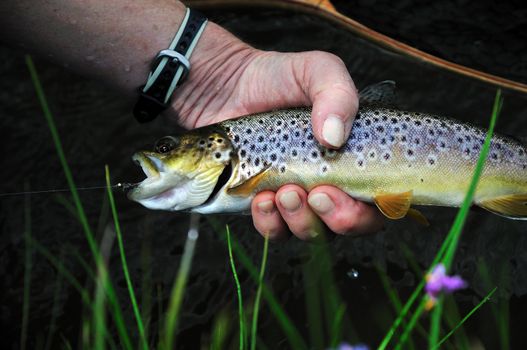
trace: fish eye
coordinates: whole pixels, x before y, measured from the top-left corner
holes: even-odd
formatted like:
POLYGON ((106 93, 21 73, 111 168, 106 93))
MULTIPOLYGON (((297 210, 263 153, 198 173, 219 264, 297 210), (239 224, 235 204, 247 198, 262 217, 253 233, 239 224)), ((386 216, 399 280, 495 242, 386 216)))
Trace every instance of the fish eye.
POLYGON ((178 142, 176 138, 171 136, 165 136, 157 141, 154 148, 156 152, 161 153, 167 153, 169 152, 177 146, 178 142))

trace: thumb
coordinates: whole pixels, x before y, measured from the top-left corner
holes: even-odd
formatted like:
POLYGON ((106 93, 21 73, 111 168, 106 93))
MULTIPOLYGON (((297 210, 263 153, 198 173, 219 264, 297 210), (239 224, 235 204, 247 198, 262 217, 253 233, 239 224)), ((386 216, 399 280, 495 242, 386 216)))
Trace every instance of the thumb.
POLYGON ((316 56, 305 61, 304 72, 307 85, 307 94, 313 106, 312 113, 312 122, 314 135, 321 144, 327 147, 334 148, 339 148, 345 143, 349 135, 354 118, 358 110, 358 95, 354 84, 342 60, 336 56, 325 52, 310 52, 306 55, 316 56))

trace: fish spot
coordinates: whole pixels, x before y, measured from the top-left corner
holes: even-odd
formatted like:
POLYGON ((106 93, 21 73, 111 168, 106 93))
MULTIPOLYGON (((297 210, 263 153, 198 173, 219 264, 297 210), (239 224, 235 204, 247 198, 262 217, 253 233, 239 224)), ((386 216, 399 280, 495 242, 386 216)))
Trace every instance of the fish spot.
POLYGON ((216 152, 215 154, 215 158, 219 159, 220 157, 221 159, 221 153, 220 152, 216 152))
POLYGON ((384 150, 380 156, 381 162, 385 164, 390 162, 392 158, 392 154, 390 150, 384 150))
POLYGON ((251 144, 250 146, 250 150, 253 151, 255 151, 256 147, 256 145, 255 144, 251 144))
POLYGON ((446 139, 442 138, 438 138, 437 141, 436 146, 439 151, 444 152, 448 150, 447 143, 446 139))
POLYGON ((368 152, 368 159, 371 161, 375 161, 377 158, 377 153, 375 149, 374 148, 372 149, 368 152))
POLYGON ((471 150, 469 146, 464 146, 462 149, 462 157, 467 160, 471 159, 471 150))
POLYGON ((254 163, 255 166, 259 166, 260 164, 260 158, 256 157, 258 158, 255 158, 254 163))
POLYGON ((361 156, 359 156, 355 161, 355 167, 360 170, 364 170, 366 167, 366 160, 361 156))
POLYGON ((296 148, 292 148, 290 152, 291 157, 294 159, 298 158, 298 150, 296 148))
POLYGON ((367 118, 364 120, 364 122, 366 126, 370 126, 372 123, 371 119, 367 118))
POLYGON ((437 165, 438 158, 437 157, 435 154, 429 154, 426 162, 427 166, 431 168, 435 168, 437 165))
POLYGON ((390 120, 392 124, 397 124, 398 122, 399 121, 395 118, 391 118, 390 120))
MULTIPOLYGON (((420 127, 422 124, 423 123, 419 120, 414 120, 414 125, 418 127, 420 127)), ((417 113, 416 115, 418 115, 417 113)))
POLYGON ((299 138, 300 136, 300 131, 295 131, 294 134, 295 138, 299 138))
POLYGON ((498 162, 500 160, 500 156, 498 152, 494 151, 492 151, 489 156, 492 161, 498 162))
POLYGON ((240 157, 244 158, 246 155, 246 151, 245 149, 241 149, 240 152, 240 157))
POLYGON ((284 165, 280 165, 279 169, 280 173, 285 173, 286 169, 286 166, 284 165))
POLYGON ((248 128, 247 130, 246 128, 246 133, 249 134, 253 133, 252 132, 252 129, 248 128))
POLYGON ((234 138, 234 142, 238 143, 240 140, 240 139, 239 135, 235 135, 234 138))
POLYGON ((431 138, 434 138, 436 134, 435 130, 432 128, 428 128, 427 131, 427 136, 431 138))
POLYGON ((264 141, 264 136, 263 135, 259 135, 257 139, 258 143, 259 141, 260 143, 264 141))
POLYGON ((271 162, 275 162, 277 159, 277 155, 275 153, 271 153, 269 156, 269 158, 271 162))
POLYGON ((411 148, 407 148, 405 151, 405 158, 409 160, 410 161, 414 161, 416 158, 416 154, 415 150, 411 148))
POLYGON ((356 145, 354 152, 358 154, 362 154, 363 150, 364 150, 364 146, 359 144, 360 145, 356 145))
POLYGON ((420 137, 415 137, 413 141, 413 143, 417 146, 421 145, 421 141, 422 142, 420 137))
POLYGON ((408 140, 406 135, 402 135, 400 138, 400 143, 403 144, 403 145, 408 143, 408 140))
POLYGON ((316 150, 314 150, 310 152, 310 160, 314 162, 318 160, 320 155, 319 156, 319 152, 316 150))

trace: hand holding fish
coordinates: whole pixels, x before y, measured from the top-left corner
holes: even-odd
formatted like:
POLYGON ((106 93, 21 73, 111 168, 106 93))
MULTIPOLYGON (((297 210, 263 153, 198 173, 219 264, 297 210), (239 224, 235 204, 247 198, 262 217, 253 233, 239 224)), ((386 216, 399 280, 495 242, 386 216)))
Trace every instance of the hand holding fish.
MULTIPOLYGON (((257 50, 244 43, 216 24, 208 23, 191 57, 191 70, 187 81, 178 88, 167 115, 174 117, 185 128, 199 127, 242 115, 295 106, 313 106, 311 122, 314 136, 321 144, 329 148, 338 148, 347 140, 358 105, 356 89, 342 61, 334 55, 321 52, 288 53, 268 52, 257 50)), ((98 79, 135 98, 138 86, 142 85, 148 73, 152 56, 169 43, 185 14, 185 7, 180 1, 122 0, 109 1, 95 0, 88 2, 74 0, 66 2, 57 0, 38 2, 27 0, 7 0, 0 4, 0 26, 6 38, 17 38, 12 44, 49 58, 81 74, 98 79)), ((373 207, 357 202, 335 187, 327 186, 312 189, 309 194, 301 186, 287 185, 274 192, 266 191, 254 197, 252 209, 255 226, 259 232, 277 238, 284 236, 287 227, 300 238, 309 238, 320 226, 320 219, 332 230, 338 233, 371 231, 377 229, 381 221, 373 207)))
MULTIPOLYGON (((185 127, 193 128, 219 122, 232 117, 294 106, 312 106, 311 119, 314 137, 323 145, 330 148, 338 148, 347 140, 353 120, 358 108, 358 99, 356 89, 343 62, 332 54, 320 52, 285 53, 259 51, 232 37, 223 42, 230 42, 227 48, 220 48, 219 53, 209 49, 196 53, 197 64, 187 83, 182 88, 174 102, 174 112, 185 127)), ((262 234, 268 234, 274 238, 284 237, 288 229, 299 238, 307 239, 321 231, 320 219, 334 232, 342 234, 349 233, 364 233, 378 230, 384 221, 374 208, 353 199, 345 193, 332 186, 322 186, 314 189, 309 193, 300 186, 289 184, 275 192, 265 191, 256 195, 250 207, 255 227, 262 234)))

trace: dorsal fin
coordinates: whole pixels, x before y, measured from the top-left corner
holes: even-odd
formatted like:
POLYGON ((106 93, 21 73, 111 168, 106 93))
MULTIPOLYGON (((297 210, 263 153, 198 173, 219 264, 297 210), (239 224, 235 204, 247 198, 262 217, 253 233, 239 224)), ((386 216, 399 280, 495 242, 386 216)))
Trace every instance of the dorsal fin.
POLYGON ((375 104, 387 106, 396 104, 396 92, 395 94, 396 83, 391 80, 386 80, 368 86, 363 89, 359 93, 359 105, 370 104, 375 104))

